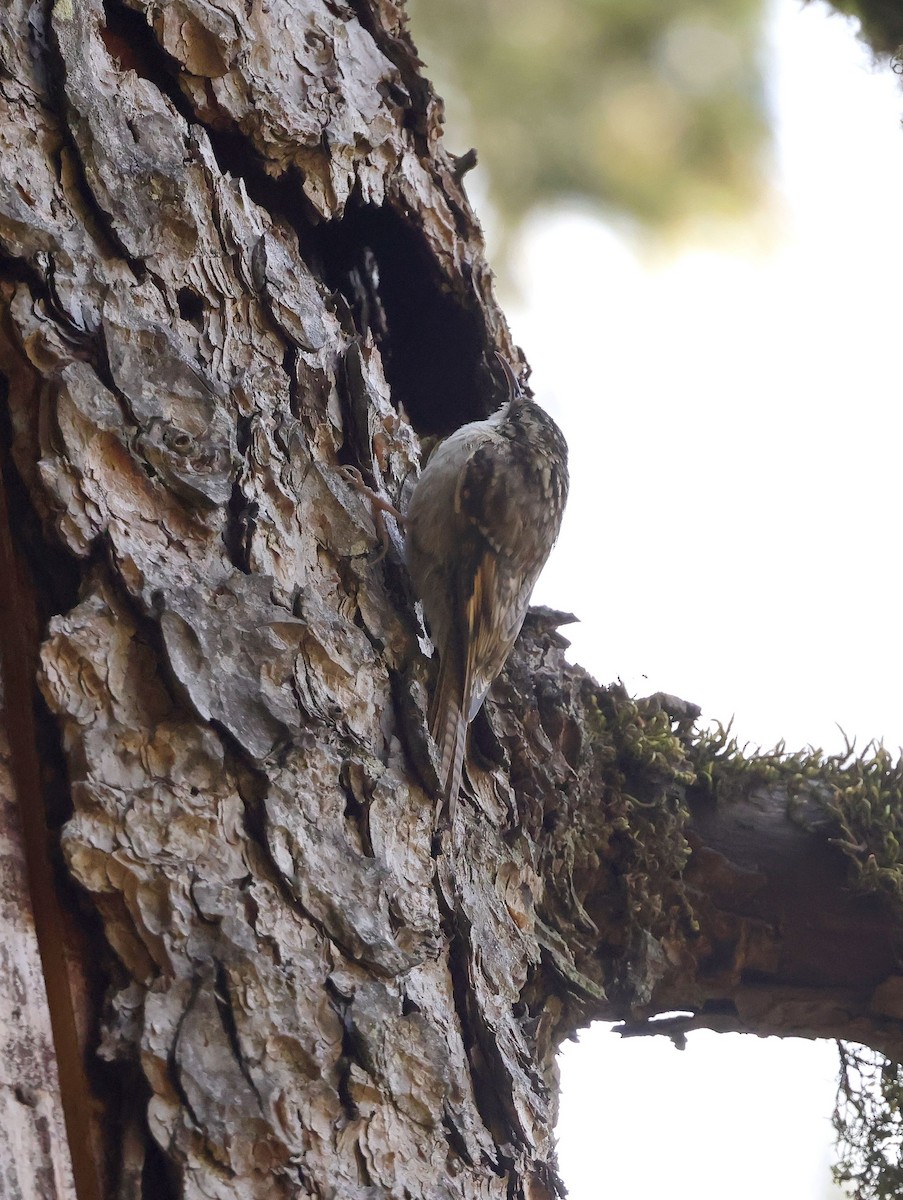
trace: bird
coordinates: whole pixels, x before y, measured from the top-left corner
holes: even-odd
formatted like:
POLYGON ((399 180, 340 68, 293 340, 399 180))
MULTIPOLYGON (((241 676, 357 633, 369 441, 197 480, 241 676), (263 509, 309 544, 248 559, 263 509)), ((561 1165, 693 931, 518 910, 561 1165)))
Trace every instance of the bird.
POLYGON ((439 658, 438 680, 430 711, 430 730, 437 749, 441 798, 453 818, 462 778, 467 730, 503 668, 523 624, 534 585, 558 537, 568 493, 567 442, 554 420, 524 393, 508 361, 498 354, 509 387, 506 401, 491 417, 461 426, 433 451, 412 492, 405 517, 407 567, 439 658))

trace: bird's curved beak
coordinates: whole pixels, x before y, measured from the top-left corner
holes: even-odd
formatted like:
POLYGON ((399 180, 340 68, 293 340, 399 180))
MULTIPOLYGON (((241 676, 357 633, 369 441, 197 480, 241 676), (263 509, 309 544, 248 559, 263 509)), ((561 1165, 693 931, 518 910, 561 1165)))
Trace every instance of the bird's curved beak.
POLYGON ((496 351, 496 356, 503 369, 508 387, 508 404, 518 401, 522 401, 525 397, 522 387, 509 362, 502 354, 496 351))

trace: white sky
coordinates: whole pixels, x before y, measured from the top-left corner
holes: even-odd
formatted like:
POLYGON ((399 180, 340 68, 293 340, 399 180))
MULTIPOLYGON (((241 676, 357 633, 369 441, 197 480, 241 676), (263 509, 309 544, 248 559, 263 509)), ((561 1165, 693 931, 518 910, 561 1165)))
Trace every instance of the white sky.
POLYGON ((570 606, 583 623, 571 628, 575 657, 605 682, 619 676, 634 692, 669 691, 701 704, 705 713, 723 720, 735 713, 738 732, 763 743, 842 745, 835 725, 899 745, 903 740, 898 680, 903 676, 903 650, 898 631, 899 474, 903 252, 903 95, 892 72, 875 73, 845 20, 782 0, 776 30, 779 157, 775 248, 768 254, 690 251, 654 269, 599 221, 585 215, 548 218, 533 227, 521 256, 525 305, 508 309, 517 339, 527 351, 538 396, 560 420, 571 442, 572 495, 561 541, 534 597, 539 602, 570 606))
MULTIPOLYGON (((903 743, 903 643, 899 615, 903 301, 903 94, 889 69, 875 70, 848 23, 820 6, 779 0, 775 6, 772 85, 778 137, 773 234, 752 233, 731 252, 697 249, 652 265, 599 221, 583 214, 547 218, 532 227, 519 257, 523 303, 508 307, 516 339, 527 352, 538 397, 561 421, 571 445, 572 496, 562 539, 533 599, 577 612, 583 624, 569 628, 574 657, 604 682, 620 677, 634 693, 668 691, 700 704, 706 718, 735 719, 735 733, 760 745, 841 747, 837 723, 862 743, 878 735, 894 748, 903 743)), ((662 1039, 621 1041, 600 1025, 562 1053, 561 1165, 573 1200, 612 1196, 643 1200, 824 1200, 828 1195, 835 1064, 832 1045, 693 1034, 683 1055, 662 1039)))

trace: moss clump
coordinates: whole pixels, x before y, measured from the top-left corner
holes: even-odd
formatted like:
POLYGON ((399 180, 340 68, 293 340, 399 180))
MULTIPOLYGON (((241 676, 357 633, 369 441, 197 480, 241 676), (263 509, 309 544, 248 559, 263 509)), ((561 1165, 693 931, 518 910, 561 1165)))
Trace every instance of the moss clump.
POLYGON ((661 926, 664 891, 672 893, 689 855, 684 832, 689 817, 687 799, 705 793, 723 805, 759 786, 785 802, 788 819, 823 833, 846 854, 852 866, 851 881, 858 889, 882 895, 903 913, 903 757, 891 754, 880 742, 870 742, 860 754, 849 740, 841 752, 831 755, 811 746, 791 753, 782 742, 766 752, 739 743, 727 725, 698 730, 693 726, 699 710, 671 697, 632 698, 619 685, 584 698, 586 723, 605 793, 605 821, 612 836, 621 839, 618 867, 629 883, 631 919, 648 921, 648 932, 661 926))
POLYGON ((900 850, 903 839, 903 759, 891 755, 881 743, 872 743, 861 756, 854 758, 831 780, 832 794, 826 804, 826 810, 836 818, 840 831, 837 842, 855 865, 858 885, 866 890, 882 894, 903 912, 903 863, 900 850))
POLYGON ((759 785, 787 798, 788 816, 804 824, 814 824, 814 813, 820 814, 819 825, 826 827, 832 842, 842 849, 853 865, 852 880, 860 890, 881 894, 903 913, 903 758, 891 754, 880 742, 870 742, 859 755, 848 740, 843 751, 832 756, 812 747, 790 754, 782 744, 767 752, 750 753, 730 736, 730 730, 719 725, 698 737, 692 750, 697 781, 727 803, 732 795, 759 785))
POLYGON ((684 832, 689 818, 685 795, 697 778, 689 754, 692 724, 699 710, 667 696, 632 699, 622 686, 596 690, 589 705, 598 717, 593 732, 593 750, 603 797, 592 839, 610 869, 605 874, 595 873, 594 894, 586 899, 596 923, 607 928, 613 944, 635 943, 638 938, 662 938, 678 923, 689 920, 681 879, 690 851, 684 832), (601 880, 608 880, 608 888, 599 888, 601 880))

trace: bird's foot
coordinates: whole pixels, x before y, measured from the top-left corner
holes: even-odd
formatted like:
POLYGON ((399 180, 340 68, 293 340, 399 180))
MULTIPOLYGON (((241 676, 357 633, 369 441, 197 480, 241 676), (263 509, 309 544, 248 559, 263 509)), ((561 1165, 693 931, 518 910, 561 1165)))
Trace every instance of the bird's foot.
POLYGON ((392 515, 402 528, 406 522, 405 516, 390 502, 366 484, 360 471, 354 466, 343 466, 338 469, 341 476, 369 503, 376 533, 381 545, 380 551, 372 561, 379 562, 386 555, 390 544, 388 532, 385 523, 385 514, 392 515))

